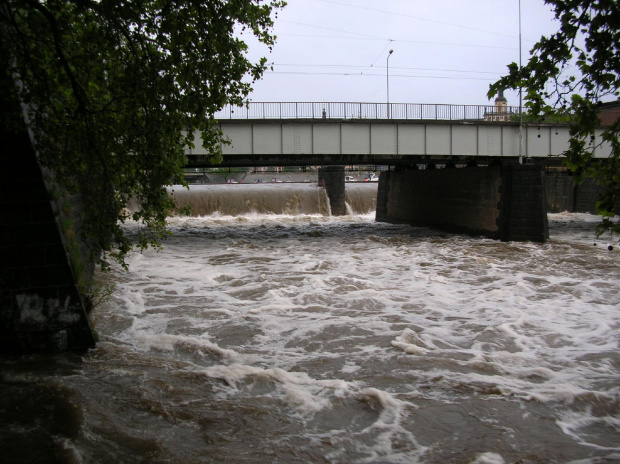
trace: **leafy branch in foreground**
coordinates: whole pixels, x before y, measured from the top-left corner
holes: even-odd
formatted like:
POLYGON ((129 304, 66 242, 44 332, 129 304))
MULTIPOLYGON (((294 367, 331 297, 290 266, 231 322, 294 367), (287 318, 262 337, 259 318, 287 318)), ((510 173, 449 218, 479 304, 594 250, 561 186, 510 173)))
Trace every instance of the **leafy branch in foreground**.
POLYGON ((490 98, 503 89, 523 89, 525 104, 531 114, 546 118, 555 115, 570 115, 570 143, 565 155, 565 163, 575 174, 576 182, 582 182, 585 177, 593 177, 602 189, 595 209, 604 219, 597 229, 599 235, 608 229, 620 234, 620 223, 612 221, 614 214, 620 211, 620 119, 602 128, 599 116, 601 102, 618 99, 620 79, 620 4, 615 0, 545 0, 551 7, 560 26, 559 31, 549 37, 543 37, 532 47, 530 59, 521 69, 515 62, 508 65, 509 73, 490 86, 488 94, 490 98), (596 129, 602 129, 602 133, 597 134, 596 129))
MULTIPOLYGON (((194 131, 201 131, 203 145, 216 160, 221 156, 220 137, 213 114, 227 104, 242 104, 251 90, 251 84, 261 77, 266 68, 265 57, 253 63, 248 58, 248 45, 239 38, 249 33, 270 49, 274 44, 272 13, 286 4, 280 0, 145 0, 133 2, 110 0, 5 0, 0 5, 0 57, 3 73, 15 83, 14 89, 7 89, 15 102, 21 105, 41 163, 61 188, 82 198, 82 231, 97 257, 103 250, 102 264, 106 264, 105 251, 124 265, 126 255, 134 245, 123 230, 122 223, 131 218, 144 224, 135 246, 142 248, 158 244, 166 235, 166 216, 175 207, 164 186, 184 182, 182 167, 186 164, 185 149, 192 146, 194 131), (124 208, 131 198, 139 205, 132 215, 124 208)), ((0 110, 2 124, 10 124, 15 114, 0 110)))

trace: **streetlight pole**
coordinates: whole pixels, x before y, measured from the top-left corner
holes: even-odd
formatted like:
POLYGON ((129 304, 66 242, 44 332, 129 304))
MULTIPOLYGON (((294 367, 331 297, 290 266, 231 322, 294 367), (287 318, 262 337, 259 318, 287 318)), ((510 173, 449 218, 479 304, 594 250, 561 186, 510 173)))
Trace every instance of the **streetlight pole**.
POLYGON ((389 92, 389 59, 393 52, 392 48, 388 54, 386 61, 386 69, 387 89, 387 118, 390 119, 390 113, 389 92))

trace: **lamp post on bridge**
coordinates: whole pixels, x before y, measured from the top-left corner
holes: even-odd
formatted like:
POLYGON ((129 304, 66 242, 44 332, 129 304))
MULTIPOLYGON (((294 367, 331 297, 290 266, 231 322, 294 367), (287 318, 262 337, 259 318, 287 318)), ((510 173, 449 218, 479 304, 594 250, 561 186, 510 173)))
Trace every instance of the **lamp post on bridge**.
POLYGON ((386 60, 386 69, 387 89, 387 118, 390 119, 390 115, 389 90, 389 59, 393 52, 393 49, 390 49, 386 60))

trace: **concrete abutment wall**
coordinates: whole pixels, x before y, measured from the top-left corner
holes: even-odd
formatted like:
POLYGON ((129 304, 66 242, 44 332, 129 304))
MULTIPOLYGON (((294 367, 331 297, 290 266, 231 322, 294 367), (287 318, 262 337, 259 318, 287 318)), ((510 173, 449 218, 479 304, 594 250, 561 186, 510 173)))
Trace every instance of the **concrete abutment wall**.
POLYGON ((406 223, 418 226, 426 226, 451 231, 481 235, 496 239, 506 240, 543 242, 548 239, 548 231, 543 171, 537 166, 502 167, 420 170, 384 171, 380 177, 378 192, 376 220, 381 222, 406 223))
POLYGON ((15 135, 2 130, 0 138, 3 144, 2 167, 0 174, 0 289, 0 353, 13 354, 36 352, 54 352, 84 350, 94 345, 94 337, 87 317, 82 298, 77 288, 59 227, 41 171, 27 133, 15 135))
POLYGON ((575 185, 573 176, 567 172, 548 172, 545 177, 547 204, 547 211, 553 213, 557 213, 566 211, 571 212, 575 212, 594 213, 596 202, 599 196, 600 188, 592 178, 586 178, 580 185, 575 185))

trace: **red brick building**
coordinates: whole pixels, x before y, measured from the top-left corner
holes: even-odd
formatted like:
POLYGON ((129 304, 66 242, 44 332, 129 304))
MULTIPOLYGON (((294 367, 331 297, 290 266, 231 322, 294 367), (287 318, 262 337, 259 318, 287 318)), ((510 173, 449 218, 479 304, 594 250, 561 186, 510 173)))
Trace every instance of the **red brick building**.
POLYGON ((601 121, 602 125, 607 126, 611 125, 620 118, 620 100, 610 102, 602 103, 598 105, 599 109, 599 117, 601 121))

